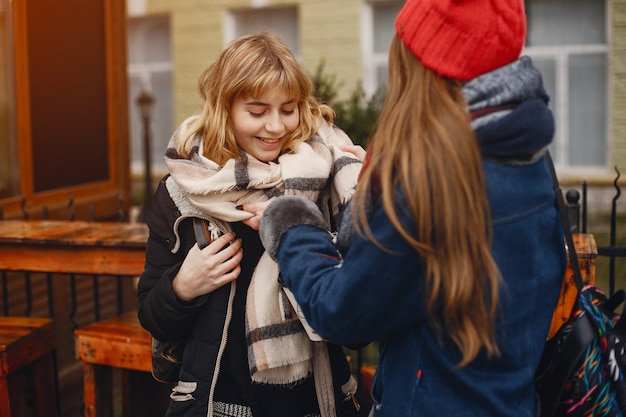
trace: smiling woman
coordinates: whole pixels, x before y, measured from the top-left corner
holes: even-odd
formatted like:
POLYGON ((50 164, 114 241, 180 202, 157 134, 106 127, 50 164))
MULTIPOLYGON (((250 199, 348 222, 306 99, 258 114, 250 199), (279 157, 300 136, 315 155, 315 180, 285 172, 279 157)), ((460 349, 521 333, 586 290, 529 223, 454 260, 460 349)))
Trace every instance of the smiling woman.
POLYGON ((236 98, 232 106, 231 115, 235 140, 240 148, 260 161, 267 162, 275 160, 278 156, 289 135, 299 126, 299 112, 297 102, 290 98, 285 91, 278 89, 267 91, 262 97, 254 98, 236 98))
POLYGON ((138 286, 140 322, 160 341, 185 340, 185 347, 178 385, 174 388, 168 416, 207 415, 211 416, 286 417, 356 416, 367 411, 355 406, 356 384, 341 346, 323 341, 311 341, 281 288, 278 265, 266 255, 258 234, 259 220, 269 200, 279 195, 295 195, 317 203, 327 215, 325 220, 329 231, 341 208, 352 195, 361 166, 360 159, 340 147, 353 144, 345 133, 333 125, 334 110, 312 98, 311 82, 289 49, 274 35, 264 33, 242 37, 232 42, 200 76, 199 87, 204 103, 202 112, 185 120, 171 138, 165 157, 169 173, 160 183, 150 212, 145 216, 150 232, 146 254, 146 267, 138 286), (207 221, 212 243, 202 249, 197 246, 190 218, 201 218, 207 221))

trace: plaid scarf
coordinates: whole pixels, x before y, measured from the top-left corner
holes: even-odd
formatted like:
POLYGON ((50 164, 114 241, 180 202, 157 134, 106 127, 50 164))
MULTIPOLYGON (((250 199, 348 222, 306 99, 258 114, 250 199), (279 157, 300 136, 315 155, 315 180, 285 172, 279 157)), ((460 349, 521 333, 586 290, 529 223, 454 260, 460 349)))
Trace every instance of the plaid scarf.
MULTIPOLYGON (((228 160, 222 167, 203 156, 203 145, 200 137, 195 138, 189 158, 181 158, 175 148, 176 141, 192 119, 186 120, 171 137, 165 158, 171 177, 167 181, 168 191, 182 214, 181 218, 195 216, 209 220, 211 233, 214 238, 231 229, 228 223, 245 220, 253 215, 235 208, 242 203, 261 202, 280 195, 297 195, 318 203, 330 223, 330 217, 337 215, 340 209, 352 196, 361 167, 361 162, 351 154, 341 151, 338 144, 353 144, 343 131, 326 123, 320 118, 316 135, 297 146, 293 153, 280 155, 276 162, 262 162, 240 150, 240 158, 228 160), (330 180, 330 208, 319 200, 321 193, 327 189, 330 180)), ((284 385, 296 383, 314 373, 322 415, 335 415, 327 352, 324 342, 312 342, 308 337, 285 295, 278 280, 279 266, 265 253, 255 268, 248 291, 246 306, 246 324, 249 364, 252 380, 261 383, 284 385), (319 396, 320 392, 330 393, 330 398, 326 395, 319 396)))

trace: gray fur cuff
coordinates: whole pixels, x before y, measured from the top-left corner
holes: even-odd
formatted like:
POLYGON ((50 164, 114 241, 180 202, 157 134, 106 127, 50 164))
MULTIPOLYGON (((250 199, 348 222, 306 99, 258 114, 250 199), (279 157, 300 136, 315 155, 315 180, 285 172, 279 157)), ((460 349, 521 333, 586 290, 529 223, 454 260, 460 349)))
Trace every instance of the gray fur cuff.
POLYGON ((259 232, 260 238, 266 250, 272 259, 276 260, 276 254, 282 235, 290 228, 297 225, 304 224, 314 226, 326 231, 328 227, 318 206, 310 201, 301 197, 293 196, 281 196, 272 201, 265 210, 261 222, 259 232))

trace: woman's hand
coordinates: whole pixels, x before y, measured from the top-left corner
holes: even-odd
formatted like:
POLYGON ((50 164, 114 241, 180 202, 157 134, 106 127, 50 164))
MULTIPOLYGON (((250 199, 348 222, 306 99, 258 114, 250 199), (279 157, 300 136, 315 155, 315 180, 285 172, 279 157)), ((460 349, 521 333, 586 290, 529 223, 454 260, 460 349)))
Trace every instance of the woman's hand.
POLYGON ((339 147, 342 151, 346 152, 351 153, 357 157, 363 163, 366 157, 366 150, 362 147, 359 145, 339 145, 339 147))
POLYGON ((181 300, 189 301, 199 296, 207 294, 236 279, 241 272, 240 263, 243 255, 241 239, 235 239, 235 234, 230 231, 214 241, 202 250, 198 248, 197 244, 192 247, 188 253, 172 283, 173 290, 181 300))
POLYGON ((253 214, 253 217, 243 221, 243 223, 255 230, 259 231, 261 219, 265 210, 269 204, 273 200, 269 200, 264 202, 256 203, 244 203, 243 205, 239 206, 242 210, 253 214))

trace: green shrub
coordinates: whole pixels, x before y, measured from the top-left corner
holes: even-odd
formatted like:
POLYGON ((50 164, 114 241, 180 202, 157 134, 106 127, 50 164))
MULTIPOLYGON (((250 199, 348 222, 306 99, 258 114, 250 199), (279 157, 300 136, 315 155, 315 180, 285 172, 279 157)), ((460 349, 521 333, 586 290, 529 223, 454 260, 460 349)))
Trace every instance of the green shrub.
POLYGON ((336 80, 336 75, 324 74, 324 61, 321 61, 314 74, 310 75, 313 86, 313 95, 321 102, 330 105, 336 112, 335 123, 352 139, 355 144, 359 144, 365 148, 375 128, 384 97, 384 89, 379 89, 372 97, 367 98, 360 80, 346 101, 337 99, 338 91, 343 85, 336 80))

